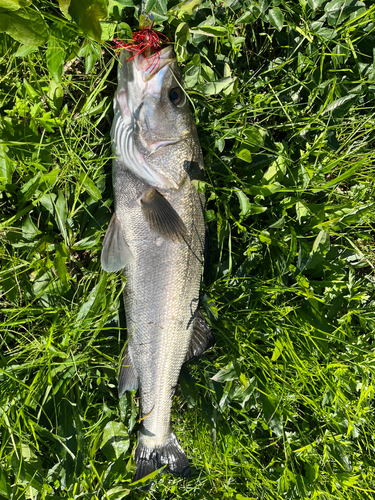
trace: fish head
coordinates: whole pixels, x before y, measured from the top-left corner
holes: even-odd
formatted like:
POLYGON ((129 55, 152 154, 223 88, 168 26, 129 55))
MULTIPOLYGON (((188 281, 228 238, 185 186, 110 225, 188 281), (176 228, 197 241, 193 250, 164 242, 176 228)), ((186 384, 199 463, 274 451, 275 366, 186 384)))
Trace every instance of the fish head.
MULTIPOLYGON (((124 50, 120 57, 118 80, 118 88, 116 93, 114 106, 115 112, 121 115, 122 124, 127 127, 132 137, 128 142, 134 145, 136 155, 141 158, 156 175, 161 175, 168 179, 165 186, 176 189, 186 174, 183 167, 186 161, 191 161, 200 153, 199 144, 193 119, 182 84, 181 72, 178 66, 175 53, 171 47, 167 47, 150 57, 146 57, 142 52, 134 57, 124 50)), ((132 162, 129 151, 124 151, 129 160, 123 162, 129 167, 132 162)), ((149 177, 144 179, 153 184, 149 177)), ((136 163, 141 164, 139 158, 136 163)))

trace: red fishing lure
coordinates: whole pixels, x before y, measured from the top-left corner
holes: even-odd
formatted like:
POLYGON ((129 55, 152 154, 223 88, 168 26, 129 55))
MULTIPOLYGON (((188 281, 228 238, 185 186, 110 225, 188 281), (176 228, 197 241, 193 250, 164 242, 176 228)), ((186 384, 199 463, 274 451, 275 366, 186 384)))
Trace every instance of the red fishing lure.
POLYGON ((160 58, 161 43, 168 43, 169 41, 168 37, 163 34, 152 29, 153 22, 150 27, 135 31, 132 35, 132 42, 124 42, 119 39, 114 39, 113 42, 117 51, 120 49, 124 49, 135 54, 127 61, 133 60, 138 54, 144 53, 149 64, 148 69, 156 67, 160 58))

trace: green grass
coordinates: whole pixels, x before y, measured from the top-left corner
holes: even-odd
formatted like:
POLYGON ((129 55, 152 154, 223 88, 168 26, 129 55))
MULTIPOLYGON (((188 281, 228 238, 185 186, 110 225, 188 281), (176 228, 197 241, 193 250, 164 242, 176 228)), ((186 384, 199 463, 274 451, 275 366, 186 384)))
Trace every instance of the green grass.
MULTIPOLYGON (((167 475, 158 477, 148 494, 129 486, 135 467, 132 456, 137 440, 138 399, 129 394, 117 400, 117 370, 126 335, 121 295, 126 280, 119 274, 105 274, 100 267, 101 244, 112 210, 110 125, 118 59, 109 42, 115 36, 124 37, 137 26, 138 1, 110 2, 100 45, 100 21, 82 22, 71 6, 72 19, 65 18, 56 3, 40 0, 24 10, 49 29, 27 42, 33 33, 0 32, 0 499, 65 499, 118 500, 123 498, 184 499, 371 499, 375 497, 374 423, 375 369, 375 249, 374 240, 375 206, 374 169, 375 153, 375 7, 371 1, 331 0, 217 1, 201 3, 195 12, 173 10, 176 1, 150 3, 157 24, 175 44, 205 155, 206 181, 199 186, 206 194, 211 243, 201 298, 202 308, 215 333, 216 345, 200 361, 183 368, 172 416, 176 433, 192 464, 192 478, 187 481, 167 475)), ((105 0, 95 0, 98 16, 105 17, 105 0)))

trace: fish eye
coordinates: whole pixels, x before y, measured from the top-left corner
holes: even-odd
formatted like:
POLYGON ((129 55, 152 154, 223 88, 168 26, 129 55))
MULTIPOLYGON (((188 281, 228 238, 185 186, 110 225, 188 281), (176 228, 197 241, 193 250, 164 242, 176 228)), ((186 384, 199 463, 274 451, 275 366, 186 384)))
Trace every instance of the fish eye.
POLYGON ((170 90, 169 97, 171 101, 175 106, 179 107, 185 104, 185 99, 186 101, 185 95, 183 91, 180 87, 175 87, 170 90))

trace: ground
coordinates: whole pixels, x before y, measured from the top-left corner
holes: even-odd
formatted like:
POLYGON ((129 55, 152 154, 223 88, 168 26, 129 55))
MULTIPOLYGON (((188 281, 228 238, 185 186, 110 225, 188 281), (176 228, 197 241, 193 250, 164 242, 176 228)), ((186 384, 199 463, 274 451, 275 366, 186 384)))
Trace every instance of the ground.
POLYGON ((210 241, 201 294, 201 307, 214 332, 216 344, 202 359, 183 368, 173 410, 174 430, 192 465, 192 477, 188 480, 159 475, 148 493, 132 488, 138 412, 137 394, 117 396, 117 372, 126 334, 121 294, 126 282, 121 273, 107 274, 100 267, 101 246, 112 208, 110 123, 118 57, 110 40, 127 38, 138 25, 139 1, 96 0, 56 2, 0 1, 0 278, 0 499, 88 499, 119 500, 123 498, 183 499, 374 499, 374 346, 375 316, 374 183, 375 5, 369 0, 186 1, 149 0, 145 6, 155 15, 155 26, 174 42, 204 153, 207 178, 196 186, 205 192, 210 241))

